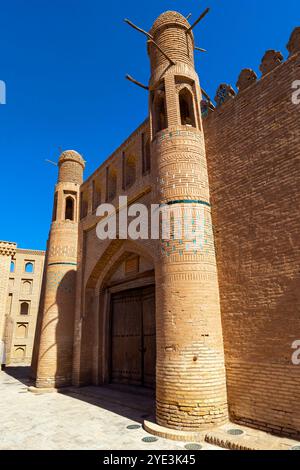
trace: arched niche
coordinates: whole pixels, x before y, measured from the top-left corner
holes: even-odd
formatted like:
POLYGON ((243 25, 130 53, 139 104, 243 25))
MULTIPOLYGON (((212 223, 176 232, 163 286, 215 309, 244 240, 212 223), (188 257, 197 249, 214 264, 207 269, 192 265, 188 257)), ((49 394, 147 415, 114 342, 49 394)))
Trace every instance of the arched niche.
POLYGON ((74 221, 75 217, 75 201, 73 197, 71 196, 69 196, 65 198, 65 220, 74 221))
POLYGON ((194 106, 194 101, 192 92, 186 87, 183 87, 179 92, 178 97, 179 95, 179 105, 180 113, 181 125, 186 126, 188 126, 196 128, 196 122, 194 106))
POLYGON ((164 83, 161 83, 157 89, 151 93, 151 107, 152 113, 153 135, 155 136, 159 132, 167 128, 168 127, 167 108, 165 88, 164 83))

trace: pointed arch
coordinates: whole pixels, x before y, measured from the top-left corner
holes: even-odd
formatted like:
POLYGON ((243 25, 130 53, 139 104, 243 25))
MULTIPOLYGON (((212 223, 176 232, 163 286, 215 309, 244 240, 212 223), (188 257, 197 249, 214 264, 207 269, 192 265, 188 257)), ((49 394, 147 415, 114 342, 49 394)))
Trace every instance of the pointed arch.
POLYGON ((115 289, 128 290, 155 285, 153 248, 145 247, 137 243, 127 240, 113 240, 97 261, 91 271, 85 286, 82 298, 81 311, 81 342, 78 350, 80 367, 77 372, 76 383, 83 384, 103 384, 109 381, 110 374, 109 370, 111 354, 110 349, 110 320, 112 295, 114 295, 115 289), (133 260, 135 256, 143 259, 142 272, 139 268, 133 273, 125 270, 126 260, 133 260), (124 273, 124 277, 119 278, 119 273, 124 273), (99 351, 95 357, 95 350, 99 351), (117 275, 117 279, 113 276, 117 275))
POLYGON ((152 113, 153 131, 154 136, 159 132, 167 128, 168 126, 167 110, 166 99, 165 88, 163 84, 161 84, 160 88, 153 92, 152 93, 152 113))
POLYGON ((181 125, 187 126, 196 127, 196 122, 194 105, 194 101, 192 92, 186 87, 185 87, 180 90, 179 95, 179 105, 180 111, 181 125))
POLYGON ((52 220, 53 222, 57 220, 57 214, 58 198, 58 194, 59 193, 55 192, 54 199, 53 207, 52 220))

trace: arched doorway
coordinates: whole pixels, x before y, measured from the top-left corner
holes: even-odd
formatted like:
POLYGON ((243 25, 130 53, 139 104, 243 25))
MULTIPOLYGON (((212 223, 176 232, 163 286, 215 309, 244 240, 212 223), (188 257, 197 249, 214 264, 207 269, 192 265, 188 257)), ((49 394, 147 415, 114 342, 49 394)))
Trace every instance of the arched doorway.
POLYGON ((74 382, 81 385, 93 383, 97 385, 114 384, 138 386, 155 389, 156 357, 155 283, 154 261, 146 249, 128 241, 124 242, 117 240, 110 245, 95 265, 89 277, 85 290, 83 313, 80 324, 81 336, 80 347, 76 351, 80 353, 78 374, 74 382))
POLYGON ((156 344, 155 311, 155 286, 152 285, 118 292, 111 296, 110 323, 110 382, 115 383, 131 385, 139 385, 151 388, 155 388, 156 344))

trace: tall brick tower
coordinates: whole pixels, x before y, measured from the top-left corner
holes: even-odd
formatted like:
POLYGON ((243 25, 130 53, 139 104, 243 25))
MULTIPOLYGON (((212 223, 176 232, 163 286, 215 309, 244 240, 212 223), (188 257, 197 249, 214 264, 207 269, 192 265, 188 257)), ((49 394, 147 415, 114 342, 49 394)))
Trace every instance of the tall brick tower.
POLYGON ((196 430, 227 421, 227 400, 223 344, 216 261, 211 220, 211 212, 206 157, 200 107, 201 90, 194 66, 194 38, 188 22, 180 13, 166 12, 156 20, 150 32, 148 47, 151 63, 150 96, 150 118, 152 137, 152 151, 155 175, 156 202, 189 211, 203 207, 205 222, 205 247, 187 250, 184 240, 161 241, 160 259, 156 271, 157 295, 157 387, 156 392, 158 424, 171 428, 186 430, 196 430))
POLYGON ((71 384, 72 370, 73 342, 76 278, 78 231, 80 192, 85 164, 81 156, 76 151, 64 151, 59 158, 59 174, 55 192, 52 223, 48 243, 45 290, 43 294, 44 299, 42 324, 40 338, 36 379, 36 386, 42 388, 57 388, 71 384))

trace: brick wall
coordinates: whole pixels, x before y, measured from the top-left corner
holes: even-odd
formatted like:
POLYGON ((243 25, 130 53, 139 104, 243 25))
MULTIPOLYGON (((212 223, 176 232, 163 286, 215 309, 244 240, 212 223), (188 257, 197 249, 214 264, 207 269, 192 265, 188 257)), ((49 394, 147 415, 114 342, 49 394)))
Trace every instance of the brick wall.
POLYGON ((216 244, 227 374, 228 397, 231 416, 236 421, 260 428, 300 436, 300 368, 291 364, 292 342, 300 337, 299 260, 300 256, 299 215, 300 191, 300 135, 299 131, 300 107, 292 104, 292 82, 300 78, 300 55, 296 54, 250 87, 209 115, 204 124, 216 244))

